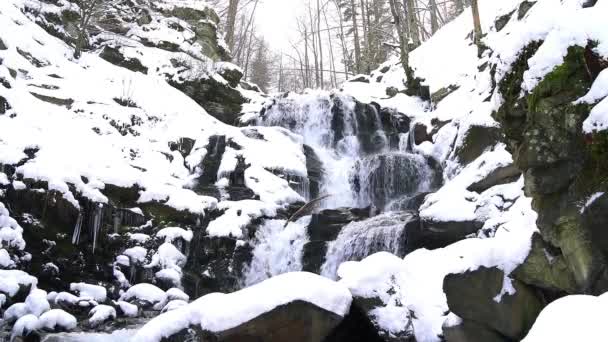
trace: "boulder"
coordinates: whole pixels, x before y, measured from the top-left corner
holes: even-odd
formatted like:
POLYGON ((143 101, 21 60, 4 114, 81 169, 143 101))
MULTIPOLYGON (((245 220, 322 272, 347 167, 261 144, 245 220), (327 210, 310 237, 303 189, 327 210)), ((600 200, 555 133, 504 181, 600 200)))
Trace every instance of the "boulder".
POLYGON ((325 256, 327 251, 327 243, 336 239, 344 226, 351 222, 364 220, 370 217, 370 208, 340 208, 336 209, 327 209, 313 215, 307 229, 310 240, 304 245, 302 262, 304 271, 319 273, 321 267, 325 260, 325 256))
POLYGON ((419 248, 435 249, 445 247, 453 243, 461 240, 472 234, 476 233, 483 226, 483 222, 473 221, 439 221, 425 218, 419 221, 412 221, 406 229, 406 241, 408 253, 419 248))
POLYGON ((443 288, 447 298, 448 306, 453 313, 465 320, 475 322, 512 340, 521 340, 528 332, 544 305, 531 288, 517 280, 510 280, 515 291, 512 295, 507 293, 500 295, 504 285, 505 276, 503 272, 496 268, 490 268, 480 267, 479 269, 459 274, 449 274, 444 279, 443 288))
POLYGON ((565 261, 563 256, 559 250, 545 242, 537 232, 532 238, 532 246, 529 254, 523 263, 517 267, 513 273, 515 278, 527 284, 546 290, 559 293, 575 293, 577 286, 573 275, 565 261))
POLYGON ((474 321, 464 320, 461 324, 453 326, 443 326, 443 334, 446 342, 510 342, 510 340, 491 329, 474 321))
POLYGON ((302 301, 295 301, 278 307, 234 328, 220 332, 202 332, 203 341, 232 342, 283 342, 287 341, 294 342, 314 342, 323 341, 342 321, 343 317, 320 308, 310 303, 302 301))
POLYGON ((484 152, 502 140, 502 134, 500 128, 496 127, 492 127, 473 125, 466 132, 462 144, 456 147, 455 152, 454 152, 459 163, 466 165, 478 158, 484 152))
POLYGON ((469 191, 481 193, 490 188, 497 185, 507 184, 516 181, 522 174, 520 170, 512 164, 507 166, 497 168, 491 172, 481 180, 474 183, 470 185, 467 189, 469 191))
POLYGON ((144 66, 138 59, 134 58, 127 58, 121 53, 119 48, 105 46, 101 52, 99 56, 100 57, 108 62, 118 66, 123 67, 132 71, 139 72, 146 74, 148 73, 148 68, 144 66))

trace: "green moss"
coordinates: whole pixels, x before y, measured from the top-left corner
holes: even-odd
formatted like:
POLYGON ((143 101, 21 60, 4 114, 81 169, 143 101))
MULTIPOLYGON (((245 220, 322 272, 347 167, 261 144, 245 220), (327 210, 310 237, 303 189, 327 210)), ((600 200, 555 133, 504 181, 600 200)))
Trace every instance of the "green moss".
POLYGON ((539 107, 541 98, 542 99, 558 95, 564 100, 564 109, 580 107, 578 106, 567 104, 565 102, 583 96, 588 90, 591 84, 585 65, 585 48, 578 46, 573 46, 568 49, 568 53, 564 59, 564 63, 557 67, 544 78, 527 98, 528 108, 529 112, 547 111, 543 108, 539 107))

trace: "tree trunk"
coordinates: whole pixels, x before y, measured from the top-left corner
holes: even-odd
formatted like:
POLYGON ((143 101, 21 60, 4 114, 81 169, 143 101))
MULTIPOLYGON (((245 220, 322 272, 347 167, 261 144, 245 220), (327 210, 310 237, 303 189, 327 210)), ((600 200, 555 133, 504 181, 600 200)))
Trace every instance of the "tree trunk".
POLYGON ((356 9, 355 0, 351 0, 351 9, 353 13, 352 15, 353 27, 354 31, 353 32, 354 36, 355 54, 355 71, 357 74, 361 72, 361 51, 359 35, 357 19, 356 13, 356 9))
POLYGON ((408 40, 406 30, 403 26, 405 20, 402 9, 400 8, 401 0, 389 0, 391 10, 398 33, 401 53, 400 58, 401 63, 403 68, 406 75, 406 83, 410 83, 413 78, 413 73, 409 65, 409 53, 408 40))
POLYGON ((229 5, 227 14, 226 33, 226 41, 231 51, 233 51, 235 43, 235 28, 237 12, 239 0, 229 0, 229 5))
POLYGON ((438 10, 436 0, 429 0, 429 6, 431 22, 431 33, 434 34, 439 29, 438 10))
POLYGON ((480 21, 478 2, 478 0, 472 0, 471 7, 472 5, 472 11, 474 27, 474 43, 479 47, 477 48, 481 49, 481 43, 482 31, 480 21))
POLYGON ((323 48, 321 32, 321 13, 320 0, 317 0, 317 37, 319 52, 319 58, 320 80, 320 87, 323 87, 324 83, 324 74, 323 69, 324 71, 323 62, 323 48))
POLYGON ((412 40, 415 48, 420 46, 420 35, 418 27, 418 22, 416 16, 416 8, 414 0, 406 0, 407 6, 406 10, 408 23, 409 33, 410 31, 410 37, 412 40))

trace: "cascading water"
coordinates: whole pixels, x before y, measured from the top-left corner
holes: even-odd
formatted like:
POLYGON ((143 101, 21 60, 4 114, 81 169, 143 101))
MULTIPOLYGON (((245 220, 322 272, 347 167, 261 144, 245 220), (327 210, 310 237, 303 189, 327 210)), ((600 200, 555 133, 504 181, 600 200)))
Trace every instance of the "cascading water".
POLYGON ((285 228, 285 220, 267 220, 259 228, 255 236, 255 245, 252 261, 245 273, 244 282, 245 286, 253 285, 273 276, 292 271, 298 271, 302 269, 302 255, 304 244, 309 241, 306 230, 310 220, 310 216, 299 219, 297 222, 290 222, 285 228))
POLYGON ((410 212, 404 211, 402 212, 387 212, 363 221, 349 223, 340 232, 336 240, 329 244, 326 256, 326 260, 321 269, 321 275, 331 278, 335 278, 338 267, 342 262, 349 261, 358 261, 371 254, 382 251, 390 252, 398 256, 403 256, 405 249, 405 225, 416 217, 410 212))
MULTIPOLYGON (((371 212, 384 212, 364 221, 352 222, 343 227, 335 241, 329 243, 321 273, 334 279, 339 263, 350 260, 359 260, 375 252, 386 251, 402 256, 405 252, 405 226, 417 216, 410 211, 406 211, 408 200, 420 193, 432 191, 437 185, 437 171, 426 157, 411 152, 411 141, 413 136, 409 130, 409 120, 398 113, 387 111, 380 112, 377 105, 359 103, 349 96, 314 91, 304 94, 291 94, 273 99, 273 105, 266 109, 257 120, 256 125, 283 127, 302 135, 304 142, 314 154, 321 173, 318 193, 332 195, 321 203, 321 209, 331 209, 341 207, 376 208, 371 212)), ((283 228, 284 220, 268 220, 259 228, 254 239, 253 259, 243 282, 248 286, 280 273, 302 270, 303 246, 308 242, 307 229, 308 221, 298 221, 283 228)), ((306 149, 308 161, 310 154, 306 149)), ((306 193, 302 188, 299 193, 306 193)))
POLYGON ((433 171, 430 167, 425 157, 417 154, 397 152, 391 152, 370 156, 356 162, 353 172, 352 181, 358 194, 358 205, 362 207, 371 204, 380 209, 385 209, 387 204, 394 199, 410 196, 416 193, 429 191, 433 185, 433 171))

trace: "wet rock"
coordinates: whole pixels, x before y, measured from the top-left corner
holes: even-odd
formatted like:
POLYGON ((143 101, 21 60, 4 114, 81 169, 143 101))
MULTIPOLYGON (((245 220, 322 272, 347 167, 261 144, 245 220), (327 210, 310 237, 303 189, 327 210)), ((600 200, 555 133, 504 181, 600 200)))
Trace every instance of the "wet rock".
POLYGON ((355 208, 340 208, 338 209, 328 209, 312 215, 311 220, 307 229, 310 241, 304 244, 302 261, 303 265, 303 270, 314 273, 319 273, 322 264, 324 263, 327 250, 327 243, 336 239, 344 226, 351 222, 363 220, 370 217, 370 208, 365 208, 361 209, 355 208))
POLYGON ((323 165, 321 161, 313 149, 309 145, 304 145, 304 154, 306 158, 306 164, 308 179, 310 186, 309 192, 311 199, 318 198, 320 194, 320 187, 322 183, 323 179, 324 170, 323 165))
POLYGON ((445 247, 453 243, 461 240, 465 238, 469 235, 477 232, 483 226, 483 222, 473 221, 464 221, 460 222, 454 221, 438 221, 430 219, 423 219, 423 220, 410 223, 406 229, 407 252, 410 252, 419 248, 435 249, 445 247))
POLYGON ((234 66, 229 67, 229 65, 218 70, 218 74, 224 78, 229 83, 230 87, 235 88, 240 84, 241 80, 243 77, 243 73, 238 67, 234 66))
POLYGON ((208 151, 203 160, 201 167, 204 171, 198 180, 198 184, 197 188, 200 186, 209 186, 215 184, 217 181, 217 175, 226 147, 226 136, 210 136, 206 149, 208 151))
POLYGON ((340 324, 333 330, 329 336, 324 339, 324 342, 414 342, 414 339, 398 339, 398 337, 390 336, 381 336, 381 332, 378 331, 378 327, 374 325, 367 313, 360 308, 354 301, 348 313, 340 324))
POLYGON ((447 327, 443 326, 443 334, 446 342, 510 342, 510 340, 497 332, 483 325, 470 320, 465 320, 459 325, 447 327))
POLYGON ((496 268, 489 268, 481 267, 477 270, 466 272, 462 274, 450 274, 445 277, 443 287, 450 310, 458 316, 466 320, 475 322, 495 331, 512 340, 521 340, 527 333, 533 324, 544 305, 537 297, 532 289, 517 280, 512 280, 512 285, 515 290, 514 294, 504 294, 500 296, 503 287, 504 273, 496 268))
POLYGON ((432 137, 430 133, 428 133, 428 129, 424 124, 420 123, 416 123, 414 126, 413 130, 414 138, 414 144, 419 145, 426 141, 431 142, 432 142, 432 137))
POLYGON ((510 166, 500 167, 494 170, 483 179, 470 185, 466 190, 481 193, 490 188, 497 185, 507 184, 516 181, 521 176, 521 172, 518 168, 513 165, 508 165, 510 166))

